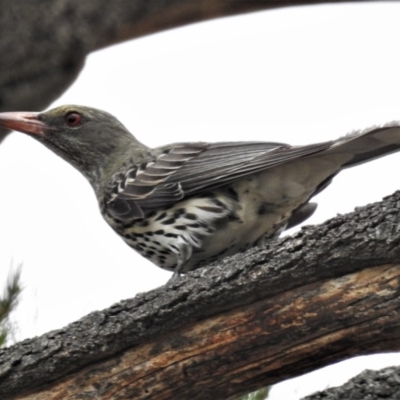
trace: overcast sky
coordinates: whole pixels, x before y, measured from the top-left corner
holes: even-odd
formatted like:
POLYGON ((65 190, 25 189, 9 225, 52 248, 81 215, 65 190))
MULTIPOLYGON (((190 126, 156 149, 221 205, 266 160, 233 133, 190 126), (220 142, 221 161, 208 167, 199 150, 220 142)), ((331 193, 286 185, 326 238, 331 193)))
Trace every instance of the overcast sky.
MULTIPOLYGON (((53 106, 69 103, 87 105, 107 110, 118 117, 141 141, 153 146, 178 141, 266 140, 302 144, 333 139, 351 131, 400 118, 399 40, 400 34, 400 3, 382 3, 283 9, 212 21, 164 32, 97 52, 88 57, 85 68, 76 82, 53 106)), ((60 328, 94 310, 105 308, 116 302, 165 283, 170 274, 154 266, 131 250, 102 220, 91 187, 79 173, 45 148, 22 134, 12 134, 0 147, 0 180, 3 190, 0 211, 0 282, 6 279, 8 265, 23 263, 24 294, 16 316, 20 329, 17 337, 22 339, 60 328)), ((397 176, 400 153, 345 172, 335 179, 333 184, 316 198, 320 206, 310 223, 319 223, 339 213, 349 212, 355 207, 379 200, 400 187, 397 176)), ((358 359, 278 385, 272 391, 271 400, 295 400, 315 390, 342 383, 354 373, 364 369, 399 363, 399 356, 358 359)))

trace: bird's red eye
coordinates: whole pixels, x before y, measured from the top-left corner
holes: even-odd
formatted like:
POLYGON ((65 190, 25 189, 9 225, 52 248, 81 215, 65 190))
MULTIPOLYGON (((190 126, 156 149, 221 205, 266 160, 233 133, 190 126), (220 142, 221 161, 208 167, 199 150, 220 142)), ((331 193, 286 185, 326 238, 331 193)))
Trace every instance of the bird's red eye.
POLYGON ((66 124, 71 127, 74 127, 80 124, 82 118, 80 114, 76 112, 69 112, 65 117, 66 124))

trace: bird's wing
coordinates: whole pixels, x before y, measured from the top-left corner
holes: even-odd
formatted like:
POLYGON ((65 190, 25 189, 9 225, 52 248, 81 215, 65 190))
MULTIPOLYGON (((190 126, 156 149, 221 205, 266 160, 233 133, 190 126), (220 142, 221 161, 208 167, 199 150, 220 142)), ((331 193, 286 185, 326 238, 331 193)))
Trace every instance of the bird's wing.
POLYGON ((332 142, 327 142, 303 146, 294 147, 280 143, 258 142, 226 142, 222 143, 197 143, 177 144, 164 149, 155 161, 139 167, 128 172, 120 182, 118 189, 109 206, 114 206, 113 212, 119 218, 125 220, 143 217, 145 211, 159 209, 190 196, 202 193, 217 187, 221 187, 247 175, 279 165, 297 158, 323 151, 331 146, 332 142))
MULTIPOLYGON (((192 143, 177 144, 156 150, 154 161, 133 169, 119 178, 112 197, 107 203, 112 215, 124 221, 143 217, 147 211, 161 209, 190 196, 197 195, 228 184, 247 175, 271 168, 302 157, 325 151, 330 155, 340 154, 343 158, 343 169, 400 150, 400 122, 392 122, 381 126, 376 126, 362 131, 354 132, 336 140, 303 146, 291 146, 280 143, 256 142, 192 143)), ((330 183, 331 176, 317 189, 317 192, 330 183)))

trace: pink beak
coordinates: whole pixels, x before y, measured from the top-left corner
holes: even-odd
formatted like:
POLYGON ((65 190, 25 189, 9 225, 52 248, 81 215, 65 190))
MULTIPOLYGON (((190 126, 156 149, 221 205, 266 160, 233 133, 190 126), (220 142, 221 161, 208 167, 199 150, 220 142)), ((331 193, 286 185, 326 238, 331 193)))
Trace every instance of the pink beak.
POLYGON ((3 113, 0 113, 0 126, 12 130, 14 130, 29 134, 33 134, 42 136, 49 128, 46 124, 40 121, 37 117, 39 113, 33 112, 7 112, 3 113))

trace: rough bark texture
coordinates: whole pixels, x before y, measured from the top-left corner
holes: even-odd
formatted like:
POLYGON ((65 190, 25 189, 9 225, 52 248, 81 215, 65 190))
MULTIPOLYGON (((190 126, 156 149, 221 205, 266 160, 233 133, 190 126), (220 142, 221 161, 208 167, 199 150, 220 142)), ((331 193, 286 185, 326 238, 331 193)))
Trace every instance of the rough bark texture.
POLYGON ((380 400, 396 400, 400 399, 400 367, 391 367, 376 371, 366 370, 340 387, 331 388, 327 390, 319 392, 307 397, 303 398, 303 400, 380 400))
POLYGON ((352 356, 400 349, 400 191, 381 202, 361 208, 350 214, 336 217, 319 226, 305 228, 296 235, 227 259, 220 264, 200 269, 172 284, 121 302, 106 310, 93 313, 67 327, 0 351, 0 398, 5 399, 150 399, 223 399, 289 378, 352 356))
MULTIPOLYGON (((75 79, 83 66, 85 58, 92 51, 126 40, 161 31, 170 28, 214 18, 265 9, 294 5, 323 3, 327 1, 273 0, 119 0, 112 1, 102 0, 92 1, 70 0, 0 0, 0 112, 7 111, 41 110, 62 94, 75 79)), ((7 131, 0 129, 0 143, 7 131)), ((343 2, 346 0, 337 0, 332 2, 343 2)))

